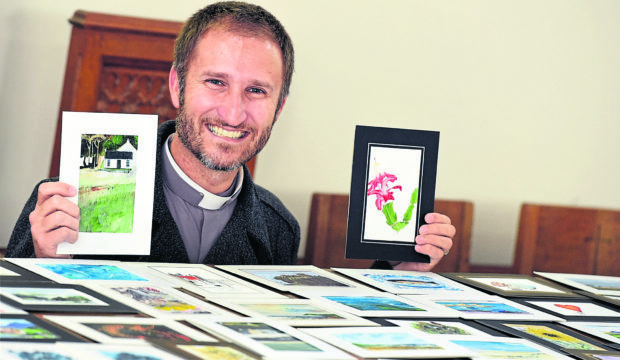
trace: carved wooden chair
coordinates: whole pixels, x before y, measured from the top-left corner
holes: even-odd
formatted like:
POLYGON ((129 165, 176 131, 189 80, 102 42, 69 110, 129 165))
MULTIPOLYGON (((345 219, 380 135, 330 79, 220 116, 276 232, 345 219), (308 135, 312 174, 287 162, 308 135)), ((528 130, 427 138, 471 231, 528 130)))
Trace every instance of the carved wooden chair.
MULTIPOLYGON (((171 102, 168 87, 168 76, 173 58, 174 42, 184 23, 179 22, 113 15, 77 10, 68 21, 73 25, 67 62, 49 175, 53 177, 58 175, 59 170, 62 111, 111 112, 157 114, 159 118, 159 123, 175 118, 177 113, 171 102)), ((251 172, 253 171, 255 158, 248 163, 251 172)))
MULTIPOLYGON (((311 209, 305 254, 302 262, 324 268, 335 267, 358 268, 367 268, 372 264, 373 260, 345 259, 345 254, 349 197, 345 194, 314 193, 312 197, 311 209)), ((432 271, 436 272, 469 272, 469 258, 473 217, 473 203, 466 201, 443 200, 435 199, 435 211, 448 215, 457 229, 452 250, 432 271)))
POLYGON ((525 203, 521 207, 514 263, 514 272, 524 274, 530 274, 534 271, 604 275, 620 276, 620 210, 529 204, 525 203))

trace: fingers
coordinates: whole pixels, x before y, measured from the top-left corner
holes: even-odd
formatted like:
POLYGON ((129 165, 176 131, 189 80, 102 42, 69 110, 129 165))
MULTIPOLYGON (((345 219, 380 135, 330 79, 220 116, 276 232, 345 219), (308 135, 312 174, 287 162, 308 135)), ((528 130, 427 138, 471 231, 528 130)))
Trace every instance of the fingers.
POLYGON ((451 224, 451 221, 449 217, 445 215, 438 213, 427 213, 424 218, 427 224, 428 223, 436 223, 451 224))
POLYGON ((34 210, 29 216, 36 257, 70 257, 63 255, 56 255, 57 247, 59 243, 64 242, 74 243, 77 239, 79 230, 79 207, 65 197, 75 195, 75 188, 65 183, 56 182, 58 183, 44 183, 39 187, 37 204, 34 210))
POLYGON ((63 197, 70 197, 75 196, 76 192, 75 188, 67 183, 61 182, 48 182, 40 185, 38 189, 37 207, 48 200, 50 198, 56 195, 63 197))

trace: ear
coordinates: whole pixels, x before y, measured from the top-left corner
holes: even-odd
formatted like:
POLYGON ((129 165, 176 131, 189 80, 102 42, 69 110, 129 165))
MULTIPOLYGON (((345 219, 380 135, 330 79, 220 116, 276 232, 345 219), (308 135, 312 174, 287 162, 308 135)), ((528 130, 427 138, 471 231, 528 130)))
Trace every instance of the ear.
POLYGON ((278 120, 282 111, 287 100, 287 97, 285 97, 282 102, 281 106, 280 107, 276 113, 274 117, 274 122, 273 120, 272 126, 278 120))
POLYGON ((174 107, 178 109, 180 104, 179 99, 179 90, 178 75, 174 67, 175 66, 173 66, 170 71, 169 78, 169 89, 172 103, 174 107))

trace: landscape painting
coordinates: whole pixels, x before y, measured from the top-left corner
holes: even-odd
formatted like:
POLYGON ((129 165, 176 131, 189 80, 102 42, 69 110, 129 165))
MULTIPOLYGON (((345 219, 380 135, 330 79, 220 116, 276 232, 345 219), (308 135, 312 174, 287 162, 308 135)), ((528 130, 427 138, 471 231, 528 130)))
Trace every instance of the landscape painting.
POLYGON ((44 318, 72 331, 99 343, 134 344, 141 344, 153 340, 169 341, 175 343, 189 343, 195 341, 202 341, 215 342, 215 339, 202 332, 174 320, 161 318, 147 318, 123 316, 63 316, 45 315, 44 318))
POLYGON ((538 338, 555 345, 560 348, 584 350, 606 350, 587 341, 575 337, 565 331, 561 331, 557 329, 552 328, 548 325, 538 324, 517 324, 505 323, 503 325, 538 338))
POLYGON ((462 323, 458 322, 435 321, 431 320, 427 321, 397 320, 387 320, 390 322, 402 327, 408 328, 425 333, 426 334, 436 336, 482 336, 489 335, 484 332, 462 323))
POLYGON ((312 300, 325 303, 329 306, 363 317, 409 317, 426 318, 433 317, 437 318, 454 317, 459 315, 449 309, 447 309, 436 305, 427 300, 421 299, 410 299, 387 293, 352 293, 348 294, 344 293, 316 295, 312 294, 307 295, 300 293, 304 296, 309 296, 312 300))
POLYGON ((261 318, 242 318, 230 316, 216 318, 195 316, 186 318, 192 324, 208 332, 233 342, 258 354, 263 358, 268 359, 311 359, 315 360, 326 359, 354 360, 351 356, 299 330, 279 322, 261 318))
MULTIPOLYGON (((0 341, 10 341, 45 342, 68 341, 80 342, 84 341, 69 333, 48 323, 34 315, 13 315, 3 314, 0 318, 0 341)), ((4 344, 0 343, 0 348, 3 348, 4 344)))
POLYGON ((418 272, 391 270, 373 269, 334 268, 332 270, 386 291, 395 294, 410 294, 429 295, 433 297, 484 297, 485 294, 473 288, 450 279, 438 274, 429 272, 418 272))
POLYGON ((478 356, 486 358, 500 359, 547 360, 555 360, 564 359, 569 360, 570 358, 526 340, 513 338, 489 338, 471 339, 455 339, 449 340, 453 343, 474 352, 478 356))
POLYGON ((177 344, 175 347, 190 354, 197 356, 201 359, 207 359, 236 360, 257 360, 260 358, 250 354, 245 350, 240 349, 230 344, 194 345, 196 344, 177 344))
POLYGON ((63 288, 41 287, 7 287, 3 286, 0 290, 0 294, 21 304, 42 305, 107 305, 106 303, 78 290, 63 288))
POLYGON ((432 299, 434 304, 443 306, 457 312, 461 318, 468 319, 511 320, 536 320, 561 321, 562 319, 547 313, 537 310, 516 302, 494 296, 490 296, 485 299, 432 299))
POLYGON ((240 334, 247 336, 260 343, 276 351, 288 351, 321 352, 321 349, 313 345, 284 332, 265 323, 259 322, 253 322, 243 321, 241 322, 218 322, 219 324, 240 334))
POLYGON ((58 340, 60 337, 49 330, 31 322, 30 320, 21 318, 0 318, 0 340, 58 340))
POLYGON ((69 280, 95 280, 112 281, 116 280, 133 281, 148 281, 148 280, 114 265, 96 264, 61 263, 40 263, 39 266, 69 280))
POLYGON ((323 304, 309 300, 300 299, 282 298, 284 299, 259 299, 251 300, 247 299, 237 300, 224 299, 215 302, 218 304, 229 309, 251 317, 260 317, 264 316, 275 319, 288 325, 297 327, 306 326, 379 326, 375 322, 367 320, 344 311, 331 308, 323 304))
POLYGON ((80 217, 79 232, 133 233, 134 210, 136 183, 136 170, 138 165, 136 154, 138 150, 138 135, 129 135, 81 134, 81 141, 78 204, 80 211, 80 217))
POLYGON ((336 274, 312 265, 280 265, 264 266, 242 265, 216 265, 217 268, 263 284, 280 290, 293 292, 300 291, 316 292, 329 291, 333 291, 341 289, 353 289, 364 288, 364 286, 336 274))
POLYGON ((456 347, 447 340, 430 337, 423 334, 417 334, 401 327, 360 328, 344 327, 337 328, 315 328, 304 331, 324 341, 337 346, 361 358, 405 358, 409 359, 424 358, 456 358, 466 357, 470 354, 464 349, 456 347))

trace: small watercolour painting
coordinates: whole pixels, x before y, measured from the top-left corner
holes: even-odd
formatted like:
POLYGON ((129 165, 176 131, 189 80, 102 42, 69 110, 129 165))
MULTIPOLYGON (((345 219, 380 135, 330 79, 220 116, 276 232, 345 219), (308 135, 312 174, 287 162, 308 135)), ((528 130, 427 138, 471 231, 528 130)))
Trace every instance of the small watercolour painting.
POLYGON ((602 351, 580 350, 570 350, 568 349, 564 351, 578 359, 587 360, 620 360, 620 351, 602 351))
POLYGON ((81 140, 78 200, 80 210, 79 232, 124 233, 133 233, 133 227, 136 183, 138 142, 138 135, 81 134, 81 140))
POLYGON ((432 317, 437 318, 458 317, 458 313, 446 308, 443 308, 423 299, 410 299, 387 293, 375 292, 377 293, 370 293, 342 292, 344 293, 322 294, 310 294, 298 293, 298 294, 347 312, 364 317, 394 317, 399 318, 403 317, 426 318, 432 317))
POLYGON ((572 321, 568 321, 561 324, 567 326, 580 331, 617 344, 620 344, 620 322, 594 322, 572 321))
POLYGON ((68 341, 83 341, 70 334, 58 328, 53 326, 38 318, 32 315, 3 315, 0 319, 0 341, 30 341, 45 342, 68 341))
POLYGON ((249 299, 233 300, 227 299, 219 301, 212 299, 211 300, 222 306, 250 317, 258 317, 265 316, 286 324, 292 326, 298 327, 307 326, 378 326, 379 324, 344 311, 331 308, 323 304, 309 300, 300 299, 282 298, 284 299, 249 299))
POLYGON ((517 297, 582 297, 574 293, 568 289, 544 279, 521 274, 490 274, 468 273, 443 273, 442 275, 463 283, 504 296, 517 297))
POLYGON ((17 339, 24 340, 37 340, 46 339, 53 340, 58 339, 58 336, 49 330, 38 326, 27 319, 22 319, 18 318, 14 319, 10 318, 2 318, 0 321, 0 340, 13 340, 17 339))
POLYGON ((45 315, 44 318, 91 339, 97 342, 123 344, 140 344, 150 340, 163 340, 178 343, 186 343, 194 341, 204 341, 217 342, 215 338, 171 319, 112 316, 59 316, 45 315))
POLYGON ((570 360, 571 358, 530 341, 522 339, 503 337, 495 337, 491 338, 485 337, 479 338, 466 338, 450 339, 451 342, 473 352, 477 357, 493 359, 518 359, 529 360, 533 359, 540 360, 570 360))
POLYGON ((8 260, 29 270, 45 277, 60 283, 91 284, 117 282, 133 282, 144 283, 151 280, 140 273, 124 268, 120 262, 101 260, 89 260, 38 258, 13 258, 8 260))
POLYGON ((150 254, 151 211, 137 211, 137 209, 151 209, 153 201, 157 120, 157 115, 63 112, 60 171, 60 180, 77 188, 77 195, 69 199, 77 204, 80 209, 80 218, 78 240, 73 244, 62 242, 58 248, 57 254, 150 254))
POLYGON ((97 305, 106 306, 108 304, 86 293, 73 289, 44 287, 8 287, 4 286, 0 288, 0 294, 21 304, 28 305, 71 305, 75 306, 86 305, 97 305))
POLYGON ((620 312, 608 308, 588 301, 562 301, 558 300, 554 301, 542 301, 528 300, 527 303, 548 312, 551 312, 567 319, 574 319, 579 320, 580 317, 587 321, 587 318, 605 318, 609 320, 613 319, 620 320, 620 312))
POLYGON ((430 272, 400 271, 396 270, 366 269, 332 268, 332 270, 386 291, 395 294, 410 294, 427 295, 435 297, 441 296, 464 297, 486 297, 486 294, 438 274, 430 272))
POLYGON ((179 285, 175 287, 182 287, 195 293, 211 298, 236 296, 263 297, 283 297, 283 296, 267 289, 213 268, 208 267, 202 264, 176 264, 148 263, 143 263, 148 269, 154 271, 159 275, 171 280, 179 285))
POLYGON ((160 286, 152 284, 147 284, 143 285, 137 284, 136 285, 114 286, 115 285, 101 286, 90 286, 96 291, 119 301, 123 301, 144 313, 156 317, 162 317, 183 318, 189 315, 212 315, 217 314, 222 316, 225 312, 192 296, 186 294, 171 287, 160 286))
POLYGON ((490 296, 485 299, 433 299, 432 302, 438 305, 444 306, 458 313, 461 318, 467 319, 526 320, 535 320, 562 321, 561 318, 534 309, 510 300, 495 296, 490 296))
POLYGON ((306 332, 324 341, 339 347, 359 357, 368 358, 405 358, 409 359, 420 358, 452 358, 469 356, 469 352, 465 349, 453 345, 446 340, 440 339, 422 334, 415 333, 401 327, 360 328, 341 327, 337 328, 315 328, 304 330, 306 332))
POLYGON ((418 214, 419 187, 423 154, 424 149, 416 147, 406 148, 381 146, 377 144, 369 144, 370 150, 370 163, 368 167, 368 185, 365 209, 363 241, 384 242, 398 242, 413 243, 416 234, 418 214))
POLYGON ((187 359, 218 360, 257 360, 262 359, 257 354, 248 349, 245 349, 240 346, 230 342, 207 343, 205 342, 178 343, 173 343, 165 341, 153 341, 154 345, 187 359))
POLYGON ((346 258, 394 260, 422 262, 428 263, 431 258, 415 251, 415 239, 420 226, 424 224, 423 215, 433 212, 439 138, 439 132, 364 126, 355 127, 355 137, 348 218, 346 258))
POLYGON ((348 360, 353 358, 340 350, 316 339, 294 328, 279 322, 261 318, 214 318, 197 316, 186 319, 193 325, 251 350, 266 358, 291 359, 339 359, 348 360))
POLYGON ((317 292, 336 289, 349 289, 364 288, 364 286, 347 279, 343 277, 312 265, 284 265, 264 266, 242 265, 215 265, 219 269, 230 272, 243 277, 255 281, 282 291, 312 291, 317 292))
POLYGON ((603 344, 594 340, 593 338, 585 336, 577 332, 559 325, 552 322, 539 322, 523 321, 519 322, 503 321, 479 321, 484 325, 497 330, 520 338, 524 338, 545 346, 560 350, 570 349, 583 350, 606 350, 603 344))
POLYGON ((601 295, 620 296, 620 277, 613 276, 578 274, 553 273, 543 272, 535 272, 535 274, 582 290, 601 295))
POLYGON ((458 322, 427 320, 400 320, 388 319, 388 321, 396 325, 434 336, 451 336, 455 337, 462 336, 491 336, 491 335, 468 325, 458 322))

